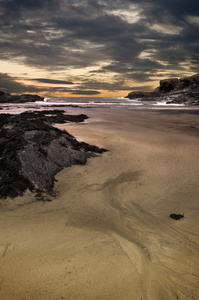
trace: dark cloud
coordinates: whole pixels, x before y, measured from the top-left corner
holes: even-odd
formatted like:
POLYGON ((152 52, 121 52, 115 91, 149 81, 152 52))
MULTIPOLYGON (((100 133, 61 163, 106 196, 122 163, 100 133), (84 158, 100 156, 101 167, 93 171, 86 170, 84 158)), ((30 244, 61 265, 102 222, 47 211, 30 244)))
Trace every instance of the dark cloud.
POLYGON ((96 91, 92 91, 78 90, 71 90, 70 93, 74 95, 89 95, 87 96, 92 95, 97 95, 102 94, 100 92, 96 91))
POLYGON ((30 80, 39 82, 43 83, 56 84, 66 85, 70 85, 74 84, 73 82, 60 80, 49 79, 35 78, 37 79, 32 79, 30 80))
POLYGON ((121 90, 126 91, 131 90, 135 87, 131 86, 128 86, 126 85, 124 79, 123 81, 118 79, 118 80, 113 83, 103 82, 102 82, 95 80, 90 80, 84 79, 86 80, 82 80, 82 85, 78 87, 81 89, 94 89, 94 88, 102 90, 113 91, 119 91, 121 90))
POLYGON ((14 93, 13 92, 21 94, 24 93, 36 93, 44 91, 43 89, 32 86, 26 86, 16 81, 18 79, 13 78, 7 74, 3 73, 0 73, 0 90, 3 91, 10 93, 14 93))
MULTIPOLYGON (((124 83, 128 80, 145 83, 149 85, 155 74, 164 74, 168 69, 168 74, 184 74, 197 71, 199 66, 199 56, 198 52, 199 44, 198 32, 199 28, 199 3, 195 0, 165 0, 161 1, 157 0, 77 0, 0 0, 1 17, 0 22, 0 32, 1 38, 0 43, 1 59, 16 61, 35 68, 44 69, 50 72, 57 70, 63 71, 74 69, 92 67, 96 66, 96 70, 89 73, 90 77, 89 84, 83 81, 81 76, 70 77, 72 81, 80 82, 80 91, 87 93, 86 89, 92 89, 91 93, 102 87, 108 90, 116 85, 105 84, 94 77, 100 74, 109 74, 112 79, 117 76, 115 81, 120 82, 121 91, 130 85, 124 83)), ((66 81, 39 78, 34 80, 43 83, 64 84, 73 84, 66 81)), ((13 82, 12 87, 18 89, 22 88, 19 83, 13 82)), ((72 91, 72 93, 79 93, 79 91, 72 91)))
POLYGON ((33 9, 54 8, 59 8, 60 6, 61 1, 59 0, 1 0, 1 6, 3 6, 11 11, 17 9, 33 9))
POLYGON ((108 72, 108 71, 115 72, 121 74, 126 74, 126 78, 133 78, 132 76, 134 73, 134 79, 138 80, 139 82, 139 78, 138 77, 140 77, 140 80, 146 80, 145 75, 150 75, 154 74, 154 72, 160 69, 164 69, 164 65, 163 67, 159 62, 148 60, 150 59, 140 59, 138 58, 131 63, 131 64, 124 62, 119 62, 115 63, 115 62, 102 68, 103 71, 108 72), (144 74, 142 72, 143 70, 144 69, 146 73, 144 74), (141 74, 141 72, 143 77, 142 79, 139 74, 141 74), (137 74, 137 78, 136 77, 137 74))
MULTIPOLYGON (((102 82, 97 81, 93 80, 85 80, 82 82, 82 86, 79 87, 82 88, 91 89, 95 88, 103 90, 112 91, 112 92, 117 91, 136 91, 141 90, 142 87, 133 86, 129 86, 125 84, 125 81, 119 81, 119 80, 114 83, 102 82)), ((150 88, 149 84, 148 86, 143 86, 143 90, 149 90, 150 88)))
POLYGON ((198 1, 192 0, 188 1, 186 0, 174 0, 176 1, 170 0, 159 1, 157 0, 129 0, 126 2, 133 3, 137 3, 147 10, 152 14, 154 14, 158 12, 160 15, 165 14, 170 15, 168 16, 175 17, 175 15, 178 19, 180 16, 193 15, 199 15, 199 5, 198 1))
MULTIPOLYGON (((0 91, 4 91, 10 93, 16 93, 20 94, 27 93, 37 93, 37 94, 45 92, 47 96, 48 93, 52 94, 56 92, 68 93, 72 91, 72 93, 77 91, 69 89, 67 89, 63 87, 52 87, 48 88, 44 87, 38 87, 31 85, 25 85, 19 82, 16 81, 19 79, 15 78, 14 78, 5 73, 0 73, 0 91)), ((56 82, 57 84, 57 80, 55 80, 56 82)), ((58 82, 60 82, 59 79, 58 82)), ((45 80, 48 81, 50 80, 45 80)), ((65 82, 67 81, 62 81, 65 82)))

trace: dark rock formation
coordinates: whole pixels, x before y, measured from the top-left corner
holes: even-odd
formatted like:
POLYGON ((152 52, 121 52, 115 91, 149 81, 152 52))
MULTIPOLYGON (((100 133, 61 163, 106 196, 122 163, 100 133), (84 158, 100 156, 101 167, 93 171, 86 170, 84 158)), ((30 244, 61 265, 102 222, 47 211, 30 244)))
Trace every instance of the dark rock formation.
POLYGON ((23 103, 28 102, 43 101, 44 98, 41 97, 37 95, 26 94, 18 95, 11 95, 2 91, 0 91, 0 103, 23 103))
POLYGON ((97 154, 107 150, 89 145, 83 142, 79 142, 71 135, 68 132, 59 130, 51 125, 52 122, 61 123, 70 121, 75 122, 81 122, 88 117, 84 115, 73 116, 75 115, 64 115, 62 111, 27 112, 17 115, 1 114, 0 123, 0 198, 5 198, 8 196, 13 198, 23 194, 26 189, 33 191, 51 193, 53 189, 54 176, 65 167, 77 164, 86 164, 87 158, 97 156, 97 154))
POLYGON ((178 104, 195 105, 199 105, 199 74, 198 74, 188 77, 184 77, 179 79, 175 78, 168 79, 162 80, 160 82, 160 86, 157 88, 152 92, 130 92, 126 98, 134 99, 138 99, 142 101, 164 101, 168 104, 178 104))
POLYGON ((178 214, 172 213, 174 214, 170 214, 170 218, 174 219, 175 220, 179 220, 183 218, 184 218, 184 214, 178 214))
POLYGON ((175 89, 177 88, 179 80, 176 78, 171 79, 173 78, 169 79, 162 80, 160 81, 160 85, 156 90, 156 92, 162 92, 166 93, 170 92, 175 89))
POLYGON ((135 91, 137 92, 132 92, 128 94, 129 95, 125 97, 131 99, 137 99, 145 101, 150 101, 155 100, 152 98, 156 98, 158 95, 158 93, 156 92, 149 92, 135 91))

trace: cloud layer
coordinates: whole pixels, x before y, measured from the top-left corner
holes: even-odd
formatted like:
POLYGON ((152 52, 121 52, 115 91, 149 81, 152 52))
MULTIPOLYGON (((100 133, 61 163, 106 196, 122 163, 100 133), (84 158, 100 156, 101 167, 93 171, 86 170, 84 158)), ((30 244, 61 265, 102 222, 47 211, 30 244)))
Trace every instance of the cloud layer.
MULTIPOLYGON (((71 88, 71 94, 93 95, 105 91, 125 91, 129 88, 133 89, 142 88, 149 89, 161 78, 187 75, 198 73, 199 59, 199 40, 198 36, 199 24, 199 2, 180 0, 173 1, 169 0, 160 1, 156 0, 119 0, 113 1, 93 0, 0 0, 0 35, 1 61, 12 61, 39 70, 44 70, 48 76, 43 78, 32 78, 25 74, 23 79, 30 80, 29 86, 16 80, 17 74, 9 72, 0 77, 0 86, 10 92, 16 92, 20 90, 26 91, 28 87, 33 89, 36 83, 44 84, 34 89, 40 91, 55 90, 55 86, 75 84, 77 89, 71 88), (5 84, 10 80, 10 85, 5 84)), ((70 92, 70 87, 66 86, 64 90, 70 92)))

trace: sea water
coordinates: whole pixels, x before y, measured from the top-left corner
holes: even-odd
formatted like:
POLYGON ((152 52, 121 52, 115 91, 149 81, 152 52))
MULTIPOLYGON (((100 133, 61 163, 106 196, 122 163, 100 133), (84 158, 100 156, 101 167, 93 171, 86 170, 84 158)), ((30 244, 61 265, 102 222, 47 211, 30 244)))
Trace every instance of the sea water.
POLYGON ((52 109, 50 110, 66 107, 70 107, 72 106, 82 108, 97 108, 110 107, 108 108, 114 107, 140 110, 144 109, 144 110, 167 109, 197 109, 197 107, 193 107, 187 106, 183 104, 168 104, 164 101, 156 100, 158 101, 140 101, 140 99, 130 99, 122 97, 45 97, 43 101, 30 102, 22 103, 2 103, 0 113, 21 113, 25 111, 32 111, 46 109, 52 109))
POLYGON ((140 99, 130 99, 122 97, 61 97, 57 98, 53 97, 47 97, 43 99, 45 103, 65 105, 69 105, 88 106, 102 106, 106 105, 111 106, 138 106, 143 107, 162 106, 164 105, 168 107, 169 106, 183 106, 183 104, 166 104, 166 102, 154 101, 140 101, 140 99))

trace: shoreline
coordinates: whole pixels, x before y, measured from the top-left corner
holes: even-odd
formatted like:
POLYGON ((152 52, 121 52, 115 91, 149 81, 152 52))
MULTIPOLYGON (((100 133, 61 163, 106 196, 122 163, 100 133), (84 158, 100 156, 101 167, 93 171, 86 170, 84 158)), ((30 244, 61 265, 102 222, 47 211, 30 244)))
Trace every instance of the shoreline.
MULTIPOLYGON (((93 144, 110 150, 99 157, 90 159, 86 165, 67 168, 56 175, 55 189, 59 192, 57 198, 51 202, 45 204, 36 202, 1 212, 0 229, 1 239, 1 287, 0 296, 9 300, 26 298, 31 300, 35 299, 69 299, 88 300, 99 299, 108 300, 133 299, 137 300, 144 299, 199 299, 198 287, 199 276, 198 267, 199 234, 198 216, 199 212, 198 195, 198 172, 199 168, 198 155, 199 140, 197 131, 199 127, 197 116, 186 114, 164 114, 157 112, 144 112, 112 108, 110 109, 84 109, 85 114, 90 117, 86 123, 57 125, 61 129, 65 129, 80 141, 93 144), (184 219, 179 221, 171 220, 170 213, 184 213, 184 219)), ((80 108, 71 108, 67 111, 79 112, 80 108)))

